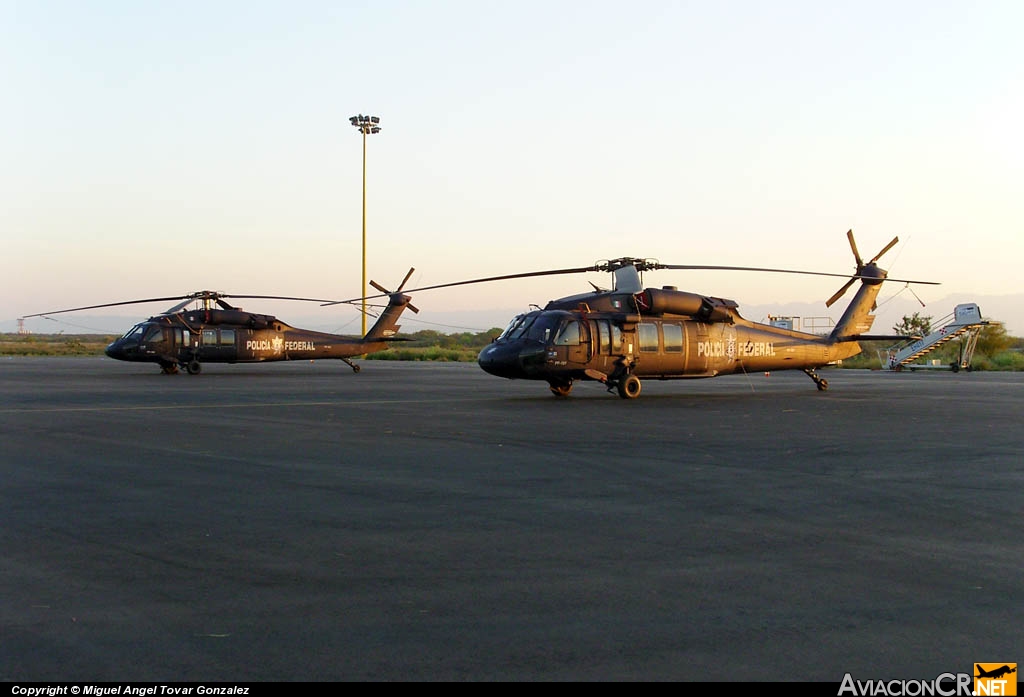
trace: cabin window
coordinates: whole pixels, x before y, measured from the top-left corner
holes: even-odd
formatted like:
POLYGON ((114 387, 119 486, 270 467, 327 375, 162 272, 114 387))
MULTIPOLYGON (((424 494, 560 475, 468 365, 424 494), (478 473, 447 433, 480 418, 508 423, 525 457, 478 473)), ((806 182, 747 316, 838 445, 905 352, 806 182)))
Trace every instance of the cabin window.
POLYGON ((664 345, 664 349, 666 353, 682 353, 683 349, 683 333, 682 326, 678 324, 663 324, 662 329, 664 345))
POLYGON ((221 329, 220 334, 219 341, 220 345, 234 345, 235 339, 235 334, 234 330, 230 329, 221 329))
POLYGON ((612 353, 617 355, 622 353, 622 344, 623 346, 622 332, 621 328, 613 323, 611 326, 612 348, 612 353))
POLYGON ((570 320, 563 324, 554 342, 557 345, 579 345, 580 341, 580 330, 579 323, 575 320, 570 320))
POLYGON ((639 343, 639 352, 657 352, 659 348, 658 331, 657 325, 652 323, 642 323, 638 325, 639 343))
POLYGON ((611 340, 609 323, 605 320, 600 320, 596 322, 597 326, 597 332, 599 340, 598 349, 598 353, 606 355, 610 355, 611 351, 611 340))
POLYGON ((203 345, 209 345, 211 346, 217 344, 217 334, 216 330, 210 329, 204 329, 202 332, 202 341, 203 345))
POLYGON ((605 355, 617 355, 622 353, 622 332, 621 328, 612 322, 605 320, 597 320, 597 333, 599 340, 599 345, 598 352, 605 355))

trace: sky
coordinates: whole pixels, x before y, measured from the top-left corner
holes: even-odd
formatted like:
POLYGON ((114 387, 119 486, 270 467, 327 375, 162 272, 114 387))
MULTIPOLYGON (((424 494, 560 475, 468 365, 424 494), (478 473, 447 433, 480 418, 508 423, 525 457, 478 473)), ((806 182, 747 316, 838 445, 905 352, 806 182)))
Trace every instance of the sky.
MULTIPOLYGON (((415 266, 409 288, 487 276, 580 266, 622 256, 654 258, 664 263, 758 266, 852 274, 855 263, 844 233, 853 228, 862 257, 869 258, 897 235, 901 241, 880 260, 892 277, 941 282, 912 289, 926 304, 954 294, 977 296, 1019 294, 1024 247, 1024 4, 1018 1, 686 2, 303 1, 183 2, 0 0, 0 229, 5 271, 0 277, 0 330, 13 331, 15 318, 32 313, 211 289, 231 293, 345 299, 361 297, 364 138, 348 121, 355 114, 377 115, 382 131, 365 139, 368 276, 391 289, 415 266)), ((586 274, 477 285, 416 295, 421 312, 405 329, 441 328, 456 314, 495 310, 500 320, 477 329, 504 324, 509 313, 610 282, 606 275, 586 274)), ((644 280, 756 305, 828 299, 842 279, 732 272, 662 272, 644 280)), ((245 309, 289 317, 323 312, 329 323, 359 327, 352 308, 247 302, 245 309)), ((906 293, 905 285, 889 283, 882 296, 906 293)), ((53 331, 43 320, 28 320, 32 330, 53 331)), ((141 318, 167 308, 138 308, 141 318)))

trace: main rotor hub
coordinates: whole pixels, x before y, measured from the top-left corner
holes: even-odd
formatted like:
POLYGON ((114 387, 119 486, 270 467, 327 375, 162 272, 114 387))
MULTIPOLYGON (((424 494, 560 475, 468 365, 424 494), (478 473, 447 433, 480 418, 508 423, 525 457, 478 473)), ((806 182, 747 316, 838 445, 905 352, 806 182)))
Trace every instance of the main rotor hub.
POLYGON ((619 258, 596 263, 594 269, 613 272, 625 267, 633 267, 639 272, 654 270, 662 267, 657 260, 649 259, 626 257, 619 258))

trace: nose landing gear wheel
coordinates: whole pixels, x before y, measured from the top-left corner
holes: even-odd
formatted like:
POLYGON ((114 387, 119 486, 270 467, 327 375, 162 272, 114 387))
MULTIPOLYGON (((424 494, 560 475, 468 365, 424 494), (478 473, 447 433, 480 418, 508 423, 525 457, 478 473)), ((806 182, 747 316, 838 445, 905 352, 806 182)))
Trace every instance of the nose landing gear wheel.
POLYGON ((618 382, 617 389, 620 397, 624 399, 635 399, 640 395, 642 387, 639 379, 634 375, 629 375, 618 382))
POLYGON ((570 393, 573 387, 573 383, 571 380, 567 382, 549 382, 549 389, 556 397, 567 397, 570 393))

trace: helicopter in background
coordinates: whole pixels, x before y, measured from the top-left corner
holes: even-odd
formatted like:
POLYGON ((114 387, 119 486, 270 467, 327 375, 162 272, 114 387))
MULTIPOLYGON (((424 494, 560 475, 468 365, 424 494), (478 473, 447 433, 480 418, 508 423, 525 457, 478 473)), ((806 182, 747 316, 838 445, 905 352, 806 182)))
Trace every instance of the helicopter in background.
POLYGON ((351 358, 387 349, 392 342, 403 340, 396 337, 399 318, 406 308, 418 313, 409 296, 402 293, 402 289, 415 269, 411 269, 396 291, 391 292, 374 282, 369 283, 389 299, 377 320, 364 337, 351 337, 293 327, 271 315, 247 312, 226 302, 225 298, 289 300, 334 304, 324 299, 258 295, 231 295, 214 291, 200 291, 181 296, 118 302, 26 315, 25 317, 44 317, 56 314, 125 305, 178 300, 182 301, 164 312, 136 325, 106 347, 105 354, 111 358, 124 361, 157 363, 164 374, 176 374, 182 367, 191 375, 200 374, 203 363, 244 363, 295 360, 337 359, 343 361, 357 374, 361 368, 351 358), (194 302, 201 304, 198 309, 185 309, 194 302))
MULTIPOLYGON (((829 385, 815 370, 861 352, 859 341, 898 337, 868 335, 882 282, 888 280, 887 272, 876 265, 879 258, 899 241, 896 237, 866 264, 859 254, 852 231, 846 233, 856 262, 855 275, 747 267, 660 264, 653 260, 625 257, 587 267, 513 274, 419 288, 415 292, 468 284, 549 275, 604 271, 614 273, 614 289, 606 290, 593 285, 594 291, 550 301, 544 308, 517 315, 492 343, 479 352, 478 363, 484 371, 503 378, 545 381, 555 396, 567 397, 577 381, 597 381, 627 400, 641 396, 641 378, 663 380, 706 378, 743 372, 803 370, 823 392, 829 385), (859 280, 860 288, 830 335, 823 336, 757 323, 741 318, 736 301, 677 290, 669 285, 659 289, 643 288, 640 272, 665 269, 688 270, 735 270, 832 276, 849 279, 825 304, 831 307, 859 280)), ((936 284, 932 282, 899 280, 904 283, 936 284)))

